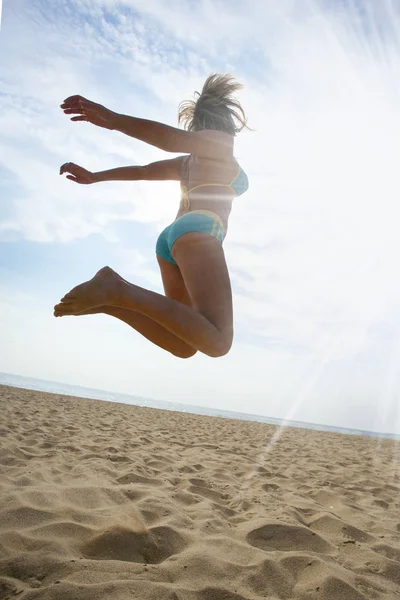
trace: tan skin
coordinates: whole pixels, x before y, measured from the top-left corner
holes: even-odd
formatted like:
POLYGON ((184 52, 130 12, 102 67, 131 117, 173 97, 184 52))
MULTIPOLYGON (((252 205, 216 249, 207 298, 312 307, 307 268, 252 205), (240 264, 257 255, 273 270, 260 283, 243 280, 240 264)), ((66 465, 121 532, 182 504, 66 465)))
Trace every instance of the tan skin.
MULTIPOLYGON (((161 272, 165 296, 129 283, 109 267, 104 267, 92 279, 73 288, 54 308, 54 316, 81 315, 104 313, 125 322, 153 343, 180 358, 189 358, 199 351, 211 357, 219 357, 229 353, 233 338, 233 318, 231 285, 222 245, 216 238, 203 233, 191 232, 178 237, 171 250, 176 265, 157 256, 161 272)), ((117 114, 80 96, 73 96, 66 99, 61 107, 66 115, 73 114, 72 121, 86 121, 107 129, 114 129, 166 151, 193 155, 212 172, 208 180, 218 184, 217 176, 233 179, 237 164, 233 156, 233 136, 220 131, 203 131, 189 132, 159 123, 117 114)), ((176 159, 157 162, 143 167, 125 167, 99 173, 92 173, 73 163, 64 163, 59 174, 67 173, 67 178, 79 184, 89 184, 109 180, 180 180, 183 156, 176 159)), ((204 192, 191 201, 191 210, 203 208, 220 214, 226 228, 231 202, 210 201, 204 192)), ((181 206, 177 217, 183 213, 181 206)))

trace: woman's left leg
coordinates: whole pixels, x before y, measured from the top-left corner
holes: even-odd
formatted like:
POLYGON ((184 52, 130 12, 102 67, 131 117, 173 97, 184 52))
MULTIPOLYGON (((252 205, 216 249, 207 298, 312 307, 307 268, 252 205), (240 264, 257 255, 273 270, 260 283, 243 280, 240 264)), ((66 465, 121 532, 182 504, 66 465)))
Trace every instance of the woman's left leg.
POLYGON ((100 306, 77 313, 68 313, 59 314, 55 310, 55 316, 63 316, 66 314, 73 316, 84 316, 94 314, 103 314, 111 316, 125 323, 139 333, 144 337, 162 349, 167 351, 179 358, 189 358, 195 355, 197 351, 167 329, 152 319, 136 311, 116 306, 100 306))

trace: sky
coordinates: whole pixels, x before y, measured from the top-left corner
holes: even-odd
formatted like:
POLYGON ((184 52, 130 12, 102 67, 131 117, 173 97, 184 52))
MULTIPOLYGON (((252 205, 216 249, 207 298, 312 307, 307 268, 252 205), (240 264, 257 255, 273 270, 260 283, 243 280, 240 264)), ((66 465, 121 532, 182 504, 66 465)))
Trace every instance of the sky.
POLYGON ((335 1, 291 0, 146 0, 3 0, 0 45, 0 371, 170 401, 337 426, 400 434, 400 284, 398 275, 399 237, 400 55, 400 4, 394 0, 335 1), (93 171, 174 157, 121 134, 70 121, 58 107, 65 97, 79 93, 116 111, 176 125, 178 102, 193 96, 211 72, 231 72, 245 85, 240 97, 252 129, 237 136, 235 155, 250 178, 250 190, 234 202, 225 249, 234 292, 235 340, 230 354, 216 360, 199 354, 183 361, 157 348, 121 322, 103 315, 54 319, 53 306, 73 286, 92 277, 98 269, 107 264, 132 282, 162 293, 154 247, 159 232, 174 219, 179 201, 178 182, 110 182, 81 187, 58 175, 60 165, 70 160, 93 171))

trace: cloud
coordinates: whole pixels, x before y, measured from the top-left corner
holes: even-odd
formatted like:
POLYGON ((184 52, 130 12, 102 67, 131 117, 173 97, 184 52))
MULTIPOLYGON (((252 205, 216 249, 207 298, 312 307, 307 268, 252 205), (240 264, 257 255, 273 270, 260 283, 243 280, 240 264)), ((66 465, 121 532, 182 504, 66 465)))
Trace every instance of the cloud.
MULTIPOLYGON (((261 371, 250 370, 255 383, 240 388, 242 397, 261 397, 283 388, 281 381, 297 362, 313 365, 322 378, 338 376, 338 388, 366 394, 368 375, 351 376, 353 365, 379 364, 379 382, 384 382, 398 340, 400 288, 397 275, 399 198, 398 165, 400 130, 397 74, 400 63, 400 44, 396 35, 400 22, 399 8, 389 0, 339 3, 252 0, 247 3, 221 1, 147 0, 84 0, 52 4, 46 0, 6 2, 0 44, 7 61, 0 61, 0 167, 7 177, 0 183, 0 194, 8 199, 0 205, 0 240, 72 245, 95 234, 114 242, 112 257, 127 275, 159 290, 161 286, 152 250, 157 234, 175 215, 179 192, 177 183, 111 183, 80 187, 58 177, 59 164, 71 160, 96 171, 125 164, 143 164, 162 157, 160 151, 115 133, 68 121, 57 106, 68 95, 79 92, 116 110, 175 124, 178 103, 193 93, 211 71, 233 71, 246 85, 241 97, 254 132, 244 132, 237 138, 236 154, 251 180, 248 193, 235 201, 225 247, 235 294, 236 331, 242 350, 229 356, 222 369, 228 381, 246 355, 246 343, 255 349, 252 358, 261 371), (381 362, 384 338, 370 333, 384 324, 395 333, 381 362), (122 223, 137 227, 142 236, 129 238, 122 235, 122 223), (263 362, 273 365, 278 376, 265 383, 263 362)), ((307 387, 305 373, 300 371, 295 385, 307 387)), ((237 388, 237 376, 228 386, 229 394, 237 388)))

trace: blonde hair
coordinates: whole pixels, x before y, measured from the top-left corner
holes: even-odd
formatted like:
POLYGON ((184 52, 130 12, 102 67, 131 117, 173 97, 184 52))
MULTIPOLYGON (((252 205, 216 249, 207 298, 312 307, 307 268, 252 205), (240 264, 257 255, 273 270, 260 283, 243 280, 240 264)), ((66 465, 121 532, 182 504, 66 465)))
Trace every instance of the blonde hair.
POLYGON ((208 129, 217 130, 221 130, 234 136, 247 126, 247 120, 243 109, 240 103, 235 97, 235 93, 243 87, 231 74, 213 74, 208 77, 203 86, 202 92, 195 92, 196 100, 186 100, 179 105, 178 120, 178 124, 183 124, 184 128, 190 131, 196 131, 208 129))

